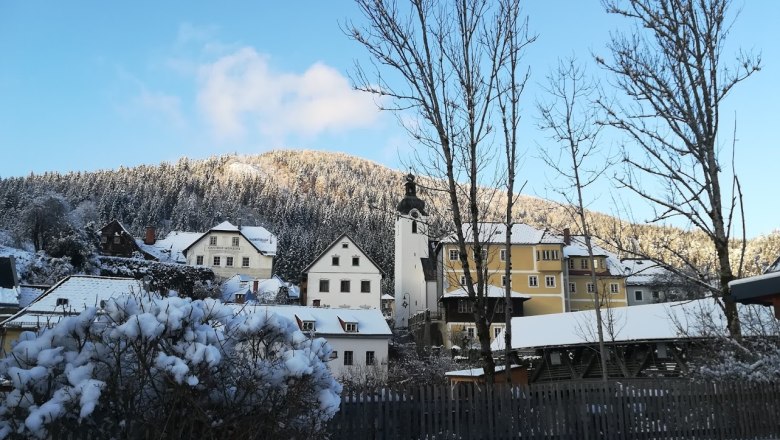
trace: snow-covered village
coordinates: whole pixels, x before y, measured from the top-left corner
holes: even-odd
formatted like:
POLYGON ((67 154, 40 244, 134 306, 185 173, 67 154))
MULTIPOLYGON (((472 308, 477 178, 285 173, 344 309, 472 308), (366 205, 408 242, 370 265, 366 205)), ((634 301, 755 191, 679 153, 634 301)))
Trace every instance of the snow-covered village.
POLYGON ((360 0, 316 3, 295 1, 288 4, 211 3, 48 5, 12 1, 1 7, 0 41, 9 64, 0 70, 0 344, 0 439, 780 439, 780 209, 768 179, 780 158, 770 121, 777 119, 780 3, 738 3, 731 0, 606 0, 599 2, 496 0, 360 0))

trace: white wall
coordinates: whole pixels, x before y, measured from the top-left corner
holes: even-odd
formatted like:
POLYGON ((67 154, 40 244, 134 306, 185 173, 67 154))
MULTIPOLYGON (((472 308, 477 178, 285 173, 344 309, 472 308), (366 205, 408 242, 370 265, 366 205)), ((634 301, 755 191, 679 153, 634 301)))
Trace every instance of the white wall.
POLYGON ((426 218, 421 216, 417 221, 417 233, 412 232, 413 218, 399 214, 395 224, 395 328, 403 328, 408 326, 408 318, 425 309, 436 310, 437 304, 429 304, 426 292, 426 283, 420 258, 429 258, 426 218))
POLYGON ((373 337, 375 338, 362 337, 358 334, 351 336, 320 336, 327 339, 333 350, 337 351, 337 357, 332 359, 328 363, 329 367, 336 377, 340 377, 346 374, 350 374, 350 369, 355 373, 362 373, 366 367, 366 351, 374 351, 375 361, 375 365, 386 375, 387 369, 389 337, 373 337), (344 351, 353 351, 353 366, 344 366, 344 351))
POLYGON ((318 299, 320 307, 343 308, 366 308, 379 309, 381 305, 381 272, 369 259, 352 241, 345 237, 330 248, 309 270, 307 276, 306 306, 313 306, 318 299), (320 280, 329 280, 329 292, 320 291, 320 280), (370 293, 361 292, 362 281, 368 281, 370 285, 370 293), (349 292, 341 292, 341 281, 349 281, 349 292), (333 257, 338 257, 339 265, 333 265, 333 257), (353 265, 353 257, 358 258, 358 265, 353 265))
POLYGON ((267 280, 272 274, 273 257, 261 254, 252 244, 241 235, 236 232, 226 232, 214 231, 208 233, 194 244, 187 252, 187 265, 196 265, 198 255, 203 257, 203 266, 211 268, 216 275, 227 278, 240 273, 267 280), (249 267, 242 267, 242 257, 249 257, 249 267), (220 256, 220 266, 214 266, 212 260, 216 256, 220 256), (210 246, 210 239, 213 235, 218 238, 215 246, 210 246), (227 267, 227 257, 233 257, 233 267, 227 267), (238 246, 232 246, 232 240, 235 236, 239 238, 238 246))

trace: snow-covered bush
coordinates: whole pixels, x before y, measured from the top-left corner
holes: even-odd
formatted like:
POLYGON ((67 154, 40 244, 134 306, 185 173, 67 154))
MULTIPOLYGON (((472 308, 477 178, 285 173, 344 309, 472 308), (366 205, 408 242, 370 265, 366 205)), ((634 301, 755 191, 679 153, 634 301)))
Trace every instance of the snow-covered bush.
POLYGON ((271 313, 243 314, 213 299, 197 300, 176 297, 124 296, 110 301, 101 312, 91 307, 77 316, 65 318, 52 329, 38 334, 24 333, 8 357, 0 362, 0 374, 10 380, 12 388, 0 406, 0 438, 55 438, 68 435, 86 438, 303 438, 320 433, 339 407, 341 387, 334 379, 326 364, 331 349, 323 339, 311 339, 304 335, 293 322, 271 313))

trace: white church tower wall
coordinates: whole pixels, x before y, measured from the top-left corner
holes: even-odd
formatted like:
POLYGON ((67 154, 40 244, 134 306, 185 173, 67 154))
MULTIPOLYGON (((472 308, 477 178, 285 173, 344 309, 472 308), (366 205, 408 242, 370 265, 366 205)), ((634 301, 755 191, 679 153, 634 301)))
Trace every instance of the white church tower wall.
POLYGON ((408 327, 409 318, 419 312, 429 309, 435 309, 437 304, 429 304, 429 299, 426 293, 426 284, 423 259, 429 258, 427 214, 425 210, 425 202, 418 198, 416 194, 416 186, 413 175, 409 174, 406 178, 405 189, 405 196, 398 205, 395 226, 395 324, 396 328, 403 328, 408 327))

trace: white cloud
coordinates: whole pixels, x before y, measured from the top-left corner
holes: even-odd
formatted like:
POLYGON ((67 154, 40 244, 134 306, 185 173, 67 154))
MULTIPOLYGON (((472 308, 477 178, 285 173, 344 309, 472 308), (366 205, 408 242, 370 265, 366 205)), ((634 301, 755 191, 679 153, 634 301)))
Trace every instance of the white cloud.
POLYGON ((243 47, 210 63, 202 65, 199 70, 198 104, 201 111, 216 135, 223 138, 243 137, 256 132, 280 142, 291 136, 313 137, 324 132, 336 132, 373 125, 378 118, 378 110, 371 96, 352 89, 348 80, 335 69, 322 63, 314 63, 303 74, 274 72, 267 56, 260 54, 251 47, 243 47))

